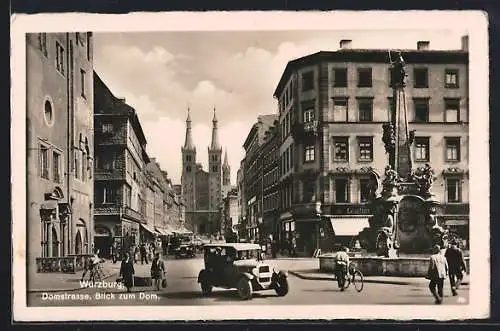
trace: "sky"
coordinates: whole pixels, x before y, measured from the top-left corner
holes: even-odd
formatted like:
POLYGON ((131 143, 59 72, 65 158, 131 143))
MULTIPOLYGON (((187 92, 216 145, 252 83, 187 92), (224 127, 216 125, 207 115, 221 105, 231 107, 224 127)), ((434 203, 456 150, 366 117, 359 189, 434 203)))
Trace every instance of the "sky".
POLYGON ((403 49, 415 49, 418 40, 429 40, 431 49, 460 49, 461 37, 467 31, 459 30, 434 30, 382 30, 372 31, 312 30, 304 31, 177 31, 120 33, 94 33, 94 69, 115 96, 125 98, 127 103, 136 110, 147 140, 148 156, 156 158, 163 170, 167 171, 174 184, 180 184, 182 167, 181 147, 184 143, 187 111, 189 106, 191 113, 193 139, 197 149, 197 160, 206 170, 208 162, 208 148, 211 138, 213 111, 215 106, 218 122, 220 144, 227 151, 231 172, 231 184, 236 185, 236 174, 244 154, 243 143, 258 115, 277 113, 277 102, 273 97, 274 91, 288 61, 319 51, 336 51, 341 39, 352 39, 352 48, 403 49))

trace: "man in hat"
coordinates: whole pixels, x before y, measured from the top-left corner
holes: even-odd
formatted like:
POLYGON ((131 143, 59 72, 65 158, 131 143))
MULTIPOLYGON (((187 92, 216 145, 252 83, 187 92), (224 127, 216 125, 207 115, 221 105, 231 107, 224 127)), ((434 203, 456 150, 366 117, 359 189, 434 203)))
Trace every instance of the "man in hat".
POLYGON ((428 273, 426 278, 430 280, 429 288, 436 300, 435 303, 437 304, 441 304, 443 299, 443 287, 445 278, 448 276, 448 264, 446 259, 442 253, 439 245, 433 245, 433 254, 430 258, 429 263, 428 273), (437 292, 435 291, 437 286, 437 292))
POLYGON ((466 272, 466 267, 465 260, 463 254, 456 241, 457 240, 452 240, 449 248, 447 248, 445 255, 448 264, 449 270, 449 276, 451 289, 453 296, 457 296, 457 290, 463 278, 463 272, 466 272))

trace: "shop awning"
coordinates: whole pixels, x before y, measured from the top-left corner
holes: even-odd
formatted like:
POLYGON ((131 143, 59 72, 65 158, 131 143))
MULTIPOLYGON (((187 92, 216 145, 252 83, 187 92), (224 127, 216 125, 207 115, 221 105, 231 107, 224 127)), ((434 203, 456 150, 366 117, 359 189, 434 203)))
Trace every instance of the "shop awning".
POLYGON ((174 233, 181 234, 191 234, 194 232, 190 231, 184 227, 180 227, 182 228, 179 228, 173 231, 174 233))
POLYGON ((155 226, 155 230, 162 235, 167 236, 172 234, 172 232, 167 230, 167 229, 156 227, 155 226))
POLYGON ((357 218, 332 218, 330 219, 332 227, 336 236, 356 236, 365 228, 369 226, 368 218, 364 217, 357 218))
POLYGON ((141 227, 153 235, 157 235, 158 233, 153 227, 146 224, 141 224, 141 227))

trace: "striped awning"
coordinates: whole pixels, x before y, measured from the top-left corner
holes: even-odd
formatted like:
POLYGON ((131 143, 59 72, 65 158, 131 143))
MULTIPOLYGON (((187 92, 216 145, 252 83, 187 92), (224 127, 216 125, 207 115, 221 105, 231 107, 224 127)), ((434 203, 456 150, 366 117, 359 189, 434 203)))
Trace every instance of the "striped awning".
POLYGON ((157 235, 158 233, 159 232, 155 231, 154 227, 150 226, 146 224, 141 224, 141 227, 147 231, 154 235, 157 235))

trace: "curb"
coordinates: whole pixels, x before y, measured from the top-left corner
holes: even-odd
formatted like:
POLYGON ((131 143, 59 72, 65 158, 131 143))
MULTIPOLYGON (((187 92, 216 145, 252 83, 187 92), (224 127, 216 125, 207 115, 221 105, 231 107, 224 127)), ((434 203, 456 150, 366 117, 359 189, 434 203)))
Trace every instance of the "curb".
MULTIPOLYGON (((82 289, 82 287, 74 287, 76 288, 57 289, 45 289, 43 290, 39 289, 31 290, 27 290, 27 293, 35 293, 54 292, 64 292, 62 291, 69 292, 76 291, 82 289)), ((102 278, 102 280, 105 280, 113 276, 117 275, 117 273, 112 273, 102 278)))
MULTIPOLYGON (((419 285, 422 283, 411 282, 405 281, 387 280, 383 280, 364 278, 364 282, 366 283, 381 284, 404 285, 419 285)), ((316 276, 307 276, 303 274, 293 271, 287 271, 291 274, 298 278, 306 280, 332 281, 336 280, 335 279, 334 277, 316 276)), ((461 285, 469 285, 468 281, 464 282, 462 282, 461 285)), ((428 282, 423 283, 424 285, 428 282)))

